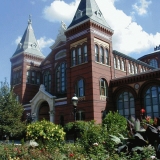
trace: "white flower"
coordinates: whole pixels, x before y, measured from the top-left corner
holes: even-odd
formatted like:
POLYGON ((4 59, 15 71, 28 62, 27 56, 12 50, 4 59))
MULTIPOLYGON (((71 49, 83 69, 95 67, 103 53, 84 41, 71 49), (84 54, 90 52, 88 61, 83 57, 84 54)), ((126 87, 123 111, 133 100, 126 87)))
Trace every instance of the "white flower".
POLYGON ((94 146, 98 146, 98 143, 93 143, 94 146))
POLYGON ((152 159, 153 159, 157 158, 154 156, 149 157, 152 159))

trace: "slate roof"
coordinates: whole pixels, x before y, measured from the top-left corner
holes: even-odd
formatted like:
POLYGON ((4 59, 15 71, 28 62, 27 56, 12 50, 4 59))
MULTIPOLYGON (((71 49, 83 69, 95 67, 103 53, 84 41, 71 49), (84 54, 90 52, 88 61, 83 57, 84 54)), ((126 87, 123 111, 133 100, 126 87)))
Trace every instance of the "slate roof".
POLYGON ((81 23, 86 20, 92 20, 103 26, 108 28, 111 29, 109 25, 107 23, 95 0, 81 0, 77 10, 73 19, 71 23, 68 27, 68 29, 80 23, 81 23))
POLYGON ((15 56, 25 52, 26 53, 32 54, 33 55, 44 58, 45 57, 40 50, 39 46, 35 37, 33 28, 32 27, 32 23, 30 18, 28 21, 28 25, 20 42, 18 45, 16 50, 12 57, 12 58, 15 57, 15 56))

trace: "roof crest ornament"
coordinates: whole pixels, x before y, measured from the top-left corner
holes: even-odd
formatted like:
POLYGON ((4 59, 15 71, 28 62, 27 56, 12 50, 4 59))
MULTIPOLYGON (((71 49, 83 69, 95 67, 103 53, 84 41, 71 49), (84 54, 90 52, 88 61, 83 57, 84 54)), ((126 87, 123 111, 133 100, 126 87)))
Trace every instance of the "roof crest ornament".
POLYGON ((28 24, 32 24, 32 22, 31 17, 33 16, 29 15, 28 24))
POLYGON ((65 23, 62 21, 61 22, 61 26, 60 27, 58 36, 59 36, 63 35, 67 28, 65 23))

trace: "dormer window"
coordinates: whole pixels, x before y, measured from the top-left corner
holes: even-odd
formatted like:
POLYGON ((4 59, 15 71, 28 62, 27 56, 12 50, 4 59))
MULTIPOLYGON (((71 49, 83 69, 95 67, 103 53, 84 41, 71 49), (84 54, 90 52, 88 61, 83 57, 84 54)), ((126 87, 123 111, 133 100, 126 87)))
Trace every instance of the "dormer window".
POLYGON ((102 15, 102 12, 99 10, 94 13, 99 17, 103 16, 102 15))
POLYGON ((76 19, 78 19, 82 17, 82 15, 83 11, 79 10, 78 10, 76 14, 76 19))

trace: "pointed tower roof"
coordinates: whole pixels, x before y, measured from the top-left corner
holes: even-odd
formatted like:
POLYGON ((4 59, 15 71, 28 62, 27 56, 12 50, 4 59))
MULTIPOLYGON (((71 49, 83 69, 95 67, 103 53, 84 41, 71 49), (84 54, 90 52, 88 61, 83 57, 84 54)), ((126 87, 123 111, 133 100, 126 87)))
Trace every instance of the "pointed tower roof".
POLYGON ((18 45, 16 50, 12 57, 12 58, 15 57, 15 56, 25 52, 26 53, 34 55, 40 57, 44 58, 45 57, 40 50, 39 46, 35 37, 33 27, 32 29, 32 25, 31 16, 29 16, 28 25, 20 42, 18 45))
POLYGON ((82 21, 92 20, 109 29, 111 29, 109 25, 107 23, 95 0, 81 0, 77 10, 73 19, 70 25, 69 25, 68 29, 78 24, 84 22, 82 21))

